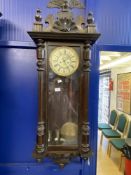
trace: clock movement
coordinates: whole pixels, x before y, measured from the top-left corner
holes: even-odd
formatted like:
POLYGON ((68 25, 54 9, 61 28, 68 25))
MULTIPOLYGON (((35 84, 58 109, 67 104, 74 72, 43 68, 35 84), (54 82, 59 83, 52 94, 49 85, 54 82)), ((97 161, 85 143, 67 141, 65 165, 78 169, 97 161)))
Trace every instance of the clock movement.
POLYGON ((91 150, 89 140, 90 133, 89 132, 89 108, 90 104, 89 97, 89 80, 90 70, 91 48, 100 35, 96 30, 92 13, 88 14, 86 23, 82 16, 73 16, 73 8, 78 8, 83 9, 84 5, 77 0, 51 0, 46 7, 51 8, 58 8, 58 13, 54 16, 50 14, 45 18, 45 22, 43 25, 42 21, 41 10, 37 8, 33 30, 28 33, 36 44, 37 48, 37 59, 38 81, 38 97, 39 101, 38 108, 38 120, 36 145, 32 155, 39 161, 47 157, 51 158, 62 167, 70 161, 74 157, 79 157, 82 159, 87 160, 91 153, 91 150))

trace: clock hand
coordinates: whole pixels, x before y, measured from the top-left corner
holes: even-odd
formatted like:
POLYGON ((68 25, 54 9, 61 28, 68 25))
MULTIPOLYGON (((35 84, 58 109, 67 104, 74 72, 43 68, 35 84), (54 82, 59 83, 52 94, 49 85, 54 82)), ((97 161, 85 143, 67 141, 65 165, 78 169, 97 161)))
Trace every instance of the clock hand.
POLYGON ((62 57, 62 62, 67 66, 68 66, 65 59, 63 58, 62 57))

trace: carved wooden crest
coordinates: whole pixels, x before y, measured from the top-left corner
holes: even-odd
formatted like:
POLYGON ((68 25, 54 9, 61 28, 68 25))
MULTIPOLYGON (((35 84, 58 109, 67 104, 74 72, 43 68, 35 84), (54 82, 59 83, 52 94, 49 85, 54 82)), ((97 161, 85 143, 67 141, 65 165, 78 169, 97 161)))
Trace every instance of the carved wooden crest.
POLYGON ((41 10, 39 9, 37 9, 36 16, 35 16, 34 31, 55 32, 67 32, 74 33, 72 32, 83 33, 96 33, 96 27, 94 23, 93 13, 89 13, 87 18, 87 22, 85 22, 84 18, 81 16, 74 16, 72 9, 77 8, 83 9, 84 7, 84 5, 78 0, 52 0, 48 3, 47 7, 50 8, 57 8, 59 9, 56 15, 49 14, 45 19, 45 23, 44 24, 42 23, 41 10))

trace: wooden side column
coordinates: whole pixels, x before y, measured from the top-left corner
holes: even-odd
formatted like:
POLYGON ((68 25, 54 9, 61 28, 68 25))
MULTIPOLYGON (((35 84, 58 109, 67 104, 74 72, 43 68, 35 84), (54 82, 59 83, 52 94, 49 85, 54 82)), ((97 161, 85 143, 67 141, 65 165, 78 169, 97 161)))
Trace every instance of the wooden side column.
POLYGON ((83 71, 81 79, 81 139, 80 154, 83 159, 87 160, 90 154, 89 139, 89 107, 89 82, 90 66, 90 60, 91 56, 90 51, 90 44, 86 43, 85 42, 84 48, 84 52, 83 67, 83 71))
POLYGON ((37 141, 34 156, 36 159, 40 160, 44 157, 45 145, 45 114, 46 114, 45 110, 46 106, 44 96, 45 96, 44 92, 45 94, 44 88, 45 90, 45 71, 46 67, 45 62, 45 48, 44 41, 42 39, 38 39, 37 48, 37 62, 38 80, 38 118, 37 135, 37 141))

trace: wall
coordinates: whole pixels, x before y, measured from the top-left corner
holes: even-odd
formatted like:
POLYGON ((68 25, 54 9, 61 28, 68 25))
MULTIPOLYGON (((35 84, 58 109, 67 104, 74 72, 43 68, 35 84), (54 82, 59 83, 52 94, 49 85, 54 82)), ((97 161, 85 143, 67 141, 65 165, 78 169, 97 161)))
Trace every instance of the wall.
MULTIPOLYGON (((75 175, 96 174, 96 143, 97 145, 96 136, 97 124, 95 119, 97 115, 98 89, 98 60, 95 54, 96 50, 95 47, 93 48, 94 54, 91 61, 92 62, 91 79, 96 79, 96 81, 91 81, 90 102, 90 119, 91 131, 90 144, 92 149, 94 153, 90 161, 90 167, 88 164, 80 163, 79 159, 74 160, 71 164, 66 166, 64 170, 61 170, 58 166, 54 164, 49 160, 45 160, 41 163, 36 163, 32 156, 32 152, 34 148, 36 139, 37 115, 37 87, 37 82, 36 59, 35 46, 30 38, 27 33, 27 31, 32 30, 32 24, 34 20, 35 11, 39 7, 42 9, 44 18, 49 13, 54 13, 56 12, 46 8, 46 4, 49 0, 38 0, 40 1, 32 0, 12 0, 14 1, 6 0, 0 0, 0 11, 4 14, 0 19, 0 84, 1 82, 0 91, 0 131, 1 135, 0 152, 0 174, 9 175, 37 175, 45 174, 50 175, 58 175, 56 174, 65 175, 70 174, 75 175)), ((81 11, 76 10, 75 14, 85 15, 86 11, 79 10, 81 11)), ((90 3, 90 7, 92 8, 94 4, 90 3)), ((82 0, 85 4, 87 1, 82 0)))
MULTIPOLYGON (((111 75, 113 82, 113 91, 111 93, 110 106, 110 110, 116 109, 116 103, 117 89, 117 76, 118 74, 131 72, 131 67, 127 67, 123 68, 115 68, 111 70, 111 75)), ((126 114, 129 118, 130 120, 131 116, 126 114)), ((119 110, 118 113, 121 113, 119 110)))
POLYGON ((97 24, 97 27, 101 34, 102 34, 100 39, 99 40, 98 44, 101 45, 131 45, 131 34, 130 30, 131 22, 131 9, 130 11, 131 1, 129 0, 124 1, 122 0, 95 0, 96 5, 95 6, 95 20, 97 24))

